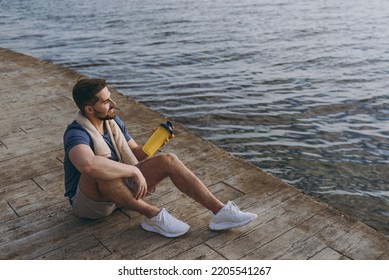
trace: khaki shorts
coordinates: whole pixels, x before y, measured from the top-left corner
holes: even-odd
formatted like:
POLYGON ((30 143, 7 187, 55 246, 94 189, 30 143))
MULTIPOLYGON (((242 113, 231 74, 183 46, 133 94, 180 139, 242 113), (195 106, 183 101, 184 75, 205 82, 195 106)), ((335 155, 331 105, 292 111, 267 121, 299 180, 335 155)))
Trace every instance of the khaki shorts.
POLYGON ((116 204, 112 202, 100 202, 92 200, 87 197, 82 193, 78 187, 75 195, 72 199, 72 203, 73 211, 76 215, 83 218, 96 219, 105 217, 109 215, 117 208, 118 208, 116 204))

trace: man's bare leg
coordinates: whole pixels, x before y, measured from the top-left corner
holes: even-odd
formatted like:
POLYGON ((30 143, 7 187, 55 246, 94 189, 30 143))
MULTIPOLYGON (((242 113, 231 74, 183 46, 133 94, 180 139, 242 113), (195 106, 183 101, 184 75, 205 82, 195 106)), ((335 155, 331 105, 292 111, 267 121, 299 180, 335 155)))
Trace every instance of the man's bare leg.
MULTIPOLYGON (((80 190, 83 191, 84 195, 93 200, 102 201, 111 201, 118 205, 134 210, 146 216, 148 218, 143 219, 140 226, 145 230, 157 233, 167 237, 177 237, 183 235, 189 230, 190 226, 169 214, 166 209, 161 209, 144 201, 144 200, 135 198, 122 178, 105 182, 101 181, 95 182, 91 186, 91 179, 84 176, 80 182, 80 190)), ((151 176, 147 182, 148 184, 148 191, 151 191, 160 181, 163 177, 151 176)))
MULTIPOLYGON (((167 153, 155 156, 144 161, 139 164, 139 168, 144 176, 146 180, 149 190, 154 189, 164 178, 169 177, 178 189, 201 204, 208 209, 216 213, 225 205, 213 195, 209 190, 174 154, 167 153)), ((89 198, 96 201, 111 201, 126 208, 132 209, 144 215, 149 218, 158 214, 161 209, 148 203, 141 199, 136 200, 128 187, 121 179, 106 181, 98 181, 93 178, 81 175, 79 186, 83 194, 89 198)))
POLYGON ((116 204, 126 208, 131 209, 149 218, 151 218, 155 216, 159 213, 161 209, 155 206, 148 203, 141 199, 136 199, 128 187, 121 178, 119 179, 107 181, 98 181, 93 178, 83 175, 81 175, 79 185, 81 192, 87 197, 95 201, 110 201, 116 204))
POLYGON ((149 188, 154 188, 163 178, 169 177, 177 188, 184 193, 207 208, 215 213, 217 213, 224 205, 221 201, 216 198, 194 173, 187 168, 174 154, 168 153, 157 155, 144 161, 139 164, 139 168, 144 176, 149 188))
MULTIPOLYGON (((213 212, 209 228, 213 230, 221 230, 244 225, 255 219, 258 215, 247 212, 241 212, 235 204, 229 202, 225 205, 213 195, 203 183, 173 154, 161 154, 144 161, 139 164, 139 168, 146 180, 148 191, 152 191, 162 179, 169 177, 177 188, 213 212)), ((168 237, 177 237, 187 232, 189 228, 188 225, 178 220, 166 212, 155 206, 148 203, 141 199, 136 199, 122 178, 109 181, 97 181, 82 175, 78 186, 84 195, 93 200, 98 201, 111 201, 118 205, 134 210, 146 216, 148 219, 142 221, 141 226, 146 230, 156 232, 168 237), (165 223, 165 219, 169 221, 165 223)))
POLYGON ((169 177, 177 188, 213 212, 211 215, 211 220, 208 227, 213 230, 223 230, 235 227, 240 227, 254 220, 257 216, 256 214, 248 212, 242 212, 234 203, 230 201, 225 205, 213 195, 203 183, 196 177, 194 173, 187 168, 174 154, 161 154, 144 161, 138 166, 146 179, 148 185, 152 186, 164 178, 169 177))

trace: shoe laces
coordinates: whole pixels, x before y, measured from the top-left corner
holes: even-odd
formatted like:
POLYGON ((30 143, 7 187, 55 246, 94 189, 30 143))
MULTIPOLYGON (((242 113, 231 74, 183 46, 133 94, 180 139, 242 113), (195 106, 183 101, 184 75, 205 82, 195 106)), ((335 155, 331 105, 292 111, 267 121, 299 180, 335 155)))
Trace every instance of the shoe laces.
POLYGON ((162 222, 163 224, 168 225, 173 224, 173 223, 175 219, 175 218, 166 211, 166 209, 165 209, 161 210, 160 216, 159 214, 158 216, 158 220, 162 222))
POLYGON ((239 213, 240 211, 239 207, 232 201, 229 201, 227 210, 234 213, 239 213))

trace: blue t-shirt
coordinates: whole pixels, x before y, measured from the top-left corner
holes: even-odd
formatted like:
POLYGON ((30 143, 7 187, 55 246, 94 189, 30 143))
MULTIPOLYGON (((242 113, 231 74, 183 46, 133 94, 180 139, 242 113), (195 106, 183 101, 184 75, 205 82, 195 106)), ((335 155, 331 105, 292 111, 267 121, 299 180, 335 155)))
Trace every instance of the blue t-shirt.
MULTIPOLYGON (((84 129, 74 120, 67 128, 65 132, 63 137, 65 154, 64 159, 65 188, 65 196, 70 199, 75 195, 77 188, 79 179, 81 174, 72 163, 69 157, 69 153, 71 149, 77 145, 82 144, 89 145, 93 151, 93 142, 88 132, 84 129)), ((111 151, 111 160, 118 161, 117 155, 113 147, 111 140, 107 131, 105 131, 103 137, 105 141, 108 145, 111 151)), ((122 121, 116 116, 114 119, 123 133, 127 142, 131 139, 127 129, 122 121)))

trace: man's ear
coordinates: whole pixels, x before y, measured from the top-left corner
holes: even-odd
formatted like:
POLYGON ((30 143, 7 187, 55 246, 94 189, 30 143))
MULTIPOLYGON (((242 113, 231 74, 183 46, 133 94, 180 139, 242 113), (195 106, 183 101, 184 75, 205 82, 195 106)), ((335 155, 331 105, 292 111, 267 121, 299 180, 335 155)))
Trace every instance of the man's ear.
POLYGON ((89 105, 86 105, 84 108, 86 114, 90 114, 93 113, 93 107, 89 105))

